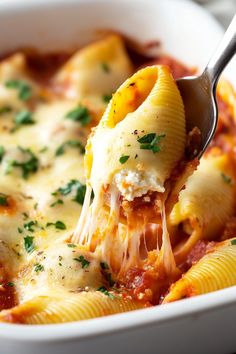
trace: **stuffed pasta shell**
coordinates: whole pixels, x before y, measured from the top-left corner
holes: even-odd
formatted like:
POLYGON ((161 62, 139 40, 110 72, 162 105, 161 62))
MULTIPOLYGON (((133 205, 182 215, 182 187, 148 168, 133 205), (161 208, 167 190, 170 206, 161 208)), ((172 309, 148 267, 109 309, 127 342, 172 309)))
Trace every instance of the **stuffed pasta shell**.
POLYGON ((203 239, 213 239, 220 235, 228 219, 233 215, 235 206, 235 175, 232 166, 232 162, 230 157, 216 148, 209 152, 206 156, 201 159, 199 167, 187 181, 185 188, 180 192, 178 202, 174 207, 169 217, 169 222, 174 227, 172 231, 173 234, 181 233, 185 235, 175 248, 174 253, 178 262, 183 261, 197 241, 203 239))
POLYGON ((236 239, 234 238, 217 244, 197 263, 191 267, 187 273, 183 275, 181 279, 171 286, 169 293, 164 299, 163 303, 166 303, 197 295, 203 294, 229 287, 235 285, 236 285, 236 239))
POLYGON ((72 57, 61 69, 56 75, 54 79, 54 85, 62 88, 63 93, 70 99, 78 99, 94 110, 101 110, 103 111, 106 106, 108 99, 111 95, 127 77, 131 75, 133 68, 133 66, 126 52, 122 38, 119 36, 114 34, 106 37, 89 45, 75 53, 72 57), (62 87, 67 87, 65 92, 62 87))
POLYGON ((85 157, 85 169, 87 181, 87 191, 80 221, 73 240, 94 249, 101 248, 102 252, 108 263, 112 262, 115 268, 122 267, 122 262, 129 258, 128 264, 135 264, 138 260, 140 238, 148 223, 160 221, 161 206, 166 194, 166 183, 170 178, 178 162, 184 158, 185 142, 186 138, 184 108, 181 96, 168 68, 164 66, 151 66, 139 71, 126 81, 113 96, 99 124, 92 132, 87 143, 85 157), (146 207, 147 213, 139 212, 139 203, 146 207), (93 202, 90 206, 92 189, 94 194, 93 202), (115 251, 116 256, 111 255, 115 251))

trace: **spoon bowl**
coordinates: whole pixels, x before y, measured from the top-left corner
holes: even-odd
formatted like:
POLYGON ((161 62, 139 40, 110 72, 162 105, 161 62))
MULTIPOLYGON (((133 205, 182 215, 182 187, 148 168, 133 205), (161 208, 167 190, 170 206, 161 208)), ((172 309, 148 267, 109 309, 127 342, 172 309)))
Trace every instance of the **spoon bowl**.
POLYGON ((184 77, 177 80, 177 84, 184 103, 185 111, 187 132, 191 142, 187 154, 188 158, 192 159, 196 157, 200 159, 210 142, 215 132, 218 119, 218 112, 216 98, 216 87, 219 77, 226 66, 236 52, 236 15, 235 15, 214 54, 210 60, 201 76, 184 77))

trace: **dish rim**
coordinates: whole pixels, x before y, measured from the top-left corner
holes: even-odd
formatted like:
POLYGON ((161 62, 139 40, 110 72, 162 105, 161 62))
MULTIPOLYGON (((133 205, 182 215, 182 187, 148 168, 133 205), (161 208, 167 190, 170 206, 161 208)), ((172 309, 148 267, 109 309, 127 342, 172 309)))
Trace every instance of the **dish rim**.
MULTIPOLYGON (((236 286, 210 293, 202 295, 168 304, 114 315, 87 320, 68 323, 45 325, 33 325, 0 323, 0 339, 10 339, 15 341, 34 342, 48 342, 80 339, 81 340, 113 333, 127 331, 142 327, 151 326, 155 324, 161 325, 169 321, 183 318, 187 316, 195 317, 204 313, 236 305, 236 286)), ((71 5, 86 2, 82 0, 54 0, 50 2, 47 0, 36 0, 32 1, 14 0, 10 2, 3 0, 0 4, 0 8, 2 15, 13 12, 16 14, 20 12, 29 11, 36 8, 42 8, 56 6, 71 6, 71 5)), ((222 28, 212 15, 195 3, 185 0, 166 0, 166 2, 180 2, 201 12, 204 16, 208 15, 218 28, 222 28)), ((104 0, 86 0, 87 3, 104 3, 104 0)), ((143 4, 144 0, 133 0, 134 4, 138 2, 143 4)), ((124 2, 127 0, 112 0, 118 2, 124 2)), ((155 2, 155 0, 147 0, 150 2, 155 2)))

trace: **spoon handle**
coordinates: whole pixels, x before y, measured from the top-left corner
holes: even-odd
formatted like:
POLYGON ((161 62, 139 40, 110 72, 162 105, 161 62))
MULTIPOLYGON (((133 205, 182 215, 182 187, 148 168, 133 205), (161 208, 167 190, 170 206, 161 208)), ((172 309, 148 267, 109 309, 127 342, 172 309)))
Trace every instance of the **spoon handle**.
POLYGON ((215 52, 211 58, 204 72, 210 79, 213 88, 215 88, 220 75, 228 63, 236 52, 236 16, 235 14, 222 39, 219 44, 215 52))

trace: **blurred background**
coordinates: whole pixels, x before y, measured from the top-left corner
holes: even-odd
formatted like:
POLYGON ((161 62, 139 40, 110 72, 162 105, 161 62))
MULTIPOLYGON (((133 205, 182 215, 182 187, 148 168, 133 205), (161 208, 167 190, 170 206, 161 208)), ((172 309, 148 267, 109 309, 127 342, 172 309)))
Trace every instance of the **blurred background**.
POLYGON ((203 6, 209 10, 224 26, 226 28, 232 18, 236 12, 236 0, 196 0, 197 3, 203 6))
MULTIPOLYGON (((221 23, 224 27, 227 27, 234 14, 236 13, 236 0, 188 0, 190 1, 194 1, 200 5, 204 7, 216 17, 221 23)), ((0 2, 17 2, 17 0, 0 0, 0 2)), ((32 2, 35 0, 23 0, 26 2, 32 2)), ((48 0, 48 2, 52 2, 55 0, 48 0)), ((135 1, 133 0, 126 0, 127 2, 130 1, 135 1)), ((106 0, 110 2, 114 0, 106 0)), ((157 0, 152 0, 155 1, 159 1, 157 0)), ((65 2, 68 0, 64 0, 65 2)))

